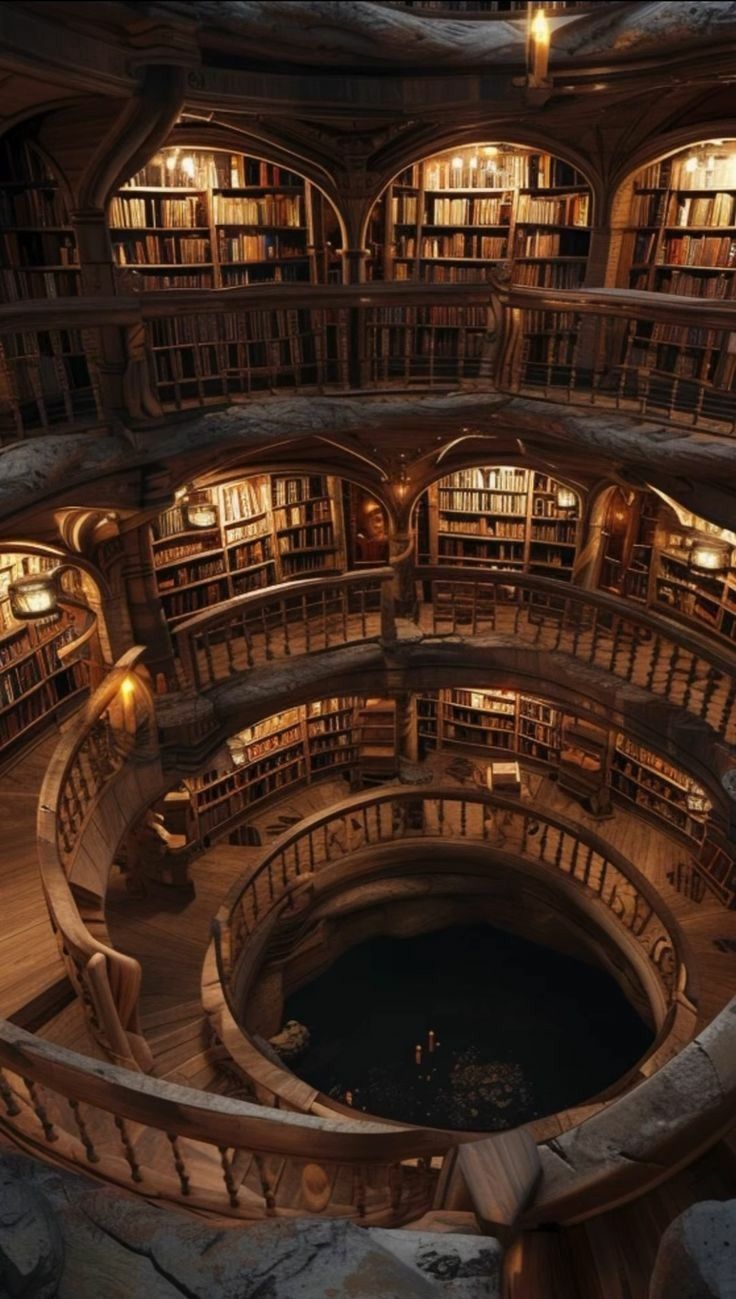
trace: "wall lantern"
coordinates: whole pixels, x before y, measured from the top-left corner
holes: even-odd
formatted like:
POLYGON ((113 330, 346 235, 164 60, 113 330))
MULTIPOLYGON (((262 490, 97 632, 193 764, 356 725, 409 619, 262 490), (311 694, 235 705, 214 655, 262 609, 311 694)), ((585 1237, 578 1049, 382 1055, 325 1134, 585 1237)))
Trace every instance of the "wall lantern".
POLYGON ((559 508, 564 509, 572 509, 576 507, 577 503, 577 498, 575 493, 569 488, 565 486, 558 486, 556 494, 556 501, 559 508))
POLYGON ((218 511, 217 506, 210 498, 207 492, 203 490, 192 490, 183 499, 186 522, 192 528, 205 529, 217 527, 218 522, 218 511))
POLYGON ((711 573, 721 572, 729 568, 730 560, 730 547, 718 541, 704 540, 694 542, 690 552, 690 564, 692 568, 711 573))
POLYGON ((10 583, 8 589, 11 611, 16 620, 25 621, 49 616, 57 611, 59 594, 56 570, 50 572, 22 577, 10 583))

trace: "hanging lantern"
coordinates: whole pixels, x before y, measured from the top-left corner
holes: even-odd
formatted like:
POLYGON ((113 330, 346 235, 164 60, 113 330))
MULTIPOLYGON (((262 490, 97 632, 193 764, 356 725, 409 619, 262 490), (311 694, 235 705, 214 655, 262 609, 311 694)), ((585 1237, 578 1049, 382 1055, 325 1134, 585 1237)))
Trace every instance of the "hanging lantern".
POLYGON ((11 583, 8 588, 11 611, 16 619, 23 621, 46 617, 56 612, 58 604, 58 586, 52 573, 22 577, 11 583))
POLYGON ((577 498, 575 493, 568 487, 561 485, 557 487, 556 498, 557 505, 561 509, 572 509, 576 507, 577 503, 577 498))
POLYGON ((207 492, 203 490, 193 490, 188 493, 183 502, 186 520, 189 526, 193 528, 205 529, 217 527, 218 522, 218 512, 216 504, 211 500, 207 492))
POLYGON ((690 564, 692 568, 711 573, 720 572, 728 569, 730 561, 730 548, 725 544, 717 540, 704 539, 693 541, 690 553, 690 564))

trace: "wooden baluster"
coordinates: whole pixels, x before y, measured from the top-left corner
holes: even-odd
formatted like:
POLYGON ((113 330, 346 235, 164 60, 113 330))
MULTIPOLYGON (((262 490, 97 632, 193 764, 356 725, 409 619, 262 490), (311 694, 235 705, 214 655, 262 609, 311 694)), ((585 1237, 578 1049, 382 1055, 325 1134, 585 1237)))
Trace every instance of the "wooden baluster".
POLYGON ((323 626, 323 632, 324 648, 327 649, 330 643, 329 632, 329 617, 328 594, 326 588, 321 591, 321 602, 323 626))
POLYGON ((131 1177, 134 1182, 139 1183, 143 1181, 142 1173, 136 1157, 133 1145, 124 1119, 114 1113, 113 1117, 114 1123, 119 1133, 121 1142, 125 1155, 126 1159, 131 1171, 131 1177))
POLYGON ((20 1113, 21 1109, 16 1100, 13 1091, 6 1078, 4 1071, 0 1068, 0 1093, 7 1115, 11 1117, 20 1113))
POLYGON ((271 636, 270 621, 268 615, 268 610, 270 606, 263 605, 260 610, 260 619, 263 637, 264 655, 266 661, 271 661, 274 657, 271 644, 271 636))
POLYGON ((452 632, 454 635, 457 631, 457 621, 458 603, 460 592, 456 584, 452 583, 450 586, 450 590, 452 606, 452 632))
POLYGON ((289 622, 287 614, 287 602, 286 598, 282 598, 280 603, 283 639, 283 652, 285 656, 291 656, 291 647, 289 626, 289 622))
POLYGON ((471 589, 471 635, 476 637, 478 628, 477 616, 478 608, 478 582, 473 582, 471 589))
POLYGON ((266 1206, 267 1213, 271 1216, 275 1215, 276 1206, 272 1183, 268 1173, 266 1161, 263 1156, 259 1154, 254 1154, 254 1161, 258 1170, 262 1193, 266 1206))
MULTIPOLYGON (((719 732, 728 740, 730 740, 732 728, 734 708, 736 704, 736 675, 734 675, 720 714, 718 725, 719 732)), ((720 676, 719 683, 724 679, 720 676)))
POLYGON ((190 1193, 190 1178, 187 1171, 185 1163, 179 1149, 177 1134, 166 1133, 166 1136, 171 1146, 173 1161, 179 1181, 182 1195, 187 1197, 190 1193))
POLYGON ((557 870, 561 869, 561 865, 563 853, 563 849, 566 837, 564 831, 558 831, 558 841, 554 856, 554 865, 557 870))
POLYGON ((376 836, 376 842, 381 842, 382 835, 381 828, 381 807, 377 802, 374 806, 374 813, 376 836))
POLYGON ((202 633, 202 640, 207 677, 208 684, 216 680, 212 651, 210 641, 210 633, 206 631, 202 633))
POLYGON ((587 844, 585 851, 585 860, 583 864, 582 875, 582 882, 586 885, 588 885, 590 874, 593 855, 593 849, 587 844))
POLYGON ((577 878, 576 874, 578 855, 580 847, 580 840, 575 839, 573 845, 573 850, 571 856, 569 870, 569 874, 573 877, 577 878))
POLYGON ((238 1195, 238 1187, 233 1176, 231 1161, 228 1156, 228 1151, 226 1147, 218 1147, 223 1174, 223 1178, 231 1207, 236 1208, 239 1202, 238 1195))
POLYGON ((440 798, 438 801, 438 829, 440 837, 444 837, 445 806, 444 799, 440 798))
POLYGON ((233 676, 238 670, 235 660, 234 651, 234 626, 233 622, 229 621, 224 629, 228 673, 233 676))
POLYGON ((314 842, 313 833, 310 829, 308 836, 309 868, 312 873, 315 871, 315 847, 314 842))
POLYGON ((539 846, 539 851, 538 855, 540 860, 546 860, 546 850, 549 831, 549 824, 545 823, 544 828, 538 842, 539 846))
POLYGON ((50 1143, 55 1142, 58 1138, 58 1134, 53 1124, 49 1119, 45 1105, 33 1080, 24 1077, 24 1082, 28 1092, 32 1108, 41 1125, 46 1140, 50 1143))
POLYGON ((663 648, 663 643, 660 636, 656 634, 650 655, 650 663, 645 682, 646 689, 652 690, 655 676, 663 648))
POLYGON ((363 1167, 358 1166, 353 1169, 353 1182, 352 1201, 357 1210, 357 1214, 359 1218, 364 1218, 366 1211, 366 1190, 365 1171, 363 1167))
POLYGON ((682 702, 683 707, 689 710, 693 686, 697 678, 698 672, 701 666, 696 655, 690 654, 690 665, 687 674, 685 684, 685 689, 682 702))
POLYGON ((670 698, 675 677, 679 664, 680 653, 681 653, 679 645, 674 645, 671 653, 665 682, 664 691, 666 698, 670 698))
POLYGON ((99 1158, 90 1135, 85 1121, 82 1115, 80 1105, 78 1101, 68 1097, 68 1103, 73 1115, 88 1161, 92 1163, 99 1163, 99 1158))
POLYGON ((248 623, 248 612, 244 608, 241 615, 241 634, 244 644, 247 666, 251 669, 255 664, 253 640, 250 631, 248 623))

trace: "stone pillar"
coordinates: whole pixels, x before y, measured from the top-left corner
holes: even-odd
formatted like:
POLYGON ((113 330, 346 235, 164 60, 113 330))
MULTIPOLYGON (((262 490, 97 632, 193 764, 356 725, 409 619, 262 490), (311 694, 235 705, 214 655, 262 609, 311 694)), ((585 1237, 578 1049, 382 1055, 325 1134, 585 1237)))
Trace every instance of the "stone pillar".
POLYGON ((125 555, 123 575, 133 642, 147 647, 145 662, 155 682, 161 675, 170 689, 176 690, 178 686, 175 667, 173 647, 156 586, 150 531, 147 523, 122 533, 125 555))

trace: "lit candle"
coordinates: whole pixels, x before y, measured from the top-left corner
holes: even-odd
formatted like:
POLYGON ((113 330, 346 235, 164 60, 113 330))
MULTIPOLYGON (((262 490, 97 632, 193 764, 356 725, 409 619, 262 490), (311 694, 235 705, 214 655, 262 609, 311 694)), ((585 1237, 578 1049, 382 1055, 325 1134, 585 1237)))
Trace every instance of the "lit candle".
POLYGON ((429 1053, 433 1053, 435 1048, 436 1039, 434 1030, 429 1030, 428 1037, 428 1049, 429 1053))
POLYGON ((422 1062, 422 1048, 420 1044, 415 1045, 415 1063, 420 1066, 422 1062))
POLYGON ((531 70, 531 79, 533 83, 538 85, 546 79, 549 59, 550 35, 549 23, 542 8, 535 13, 531 26, 530 54, 531 70))

